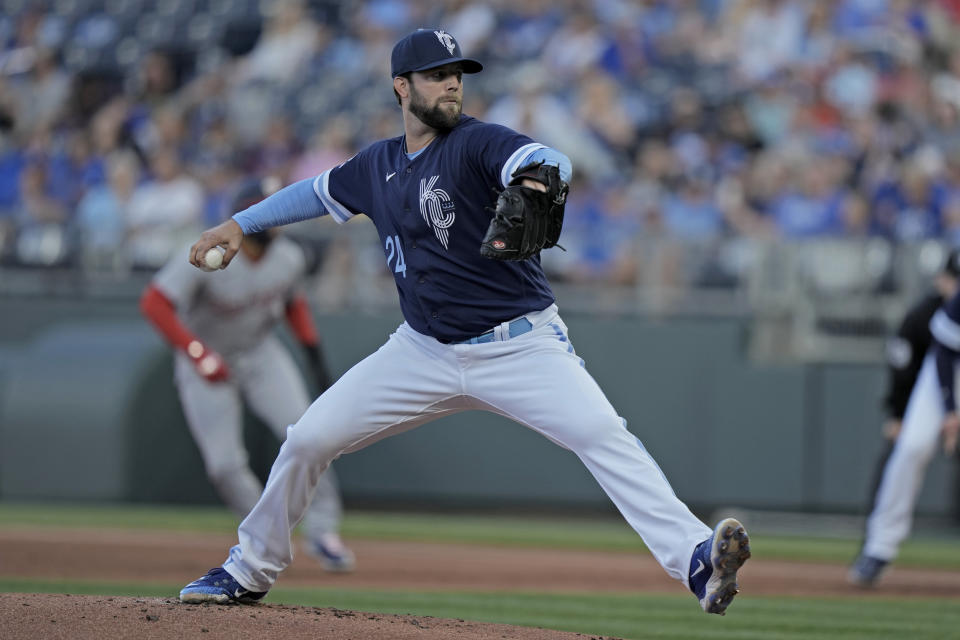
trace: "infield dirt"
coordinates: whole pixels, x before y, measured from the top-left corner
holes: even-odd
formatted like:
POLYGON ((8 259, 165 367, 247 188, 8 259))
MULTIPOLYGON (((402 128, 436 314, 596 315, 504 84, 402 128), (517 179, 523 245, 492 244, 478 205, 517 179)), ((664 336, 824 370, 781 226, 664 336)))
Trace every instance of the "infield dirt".
MULTIPOLYGON (((285 638, 461 640, 512 638, 523 640, 587 638, 581 634, 417 616, 401 616, 265 603, 251 608, 179 605, 173 592, 168 599, 0 593, 0 613, 4 639, 53 638, 89 639, 135 637, 139 640, 159 638, 285 638)), ((667 576, 646 551, 636 553, 496 547, 456 544, 356 540, 350 542, 359 559, 356 573, 341 575, 326 574, 307 554, 299 554, 277 586, 300 586, 425 590, 581 592, 647 592, 684 593, 681 585, 667 576)), ((14 527, 0 530, 0 576, 25 578, 185 584, 221 562, 234 539, 228 535, 110 530, 29 528, 14 527)), ((772 561, 754 557, 741 572, 742 598, 754 594, 812 595, 864 595, 845 583, 845 566, 772 561)), ((955 572, 894 568, 875 592, 878 596, 960 598, 960 574, 955 572)), ((691 595, 691 610, 697 606, 691 595)))

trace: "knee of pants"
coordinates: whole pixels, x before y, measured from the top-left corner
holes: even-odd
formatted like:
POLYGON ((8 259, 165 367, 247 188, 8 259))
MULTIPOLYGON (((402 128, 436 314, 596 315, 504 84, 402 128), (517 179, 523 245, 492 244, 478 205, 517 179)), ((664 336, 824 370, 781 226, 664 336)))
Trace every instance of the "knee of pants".
POLYGON ((283 445, 287 455, 315 462, 322 460, 332 460, 342 452, 346 445, 339 441, 334 435, 334 429, 311 426, 307 427, 302 422, 288 428, 286 440, 283 445))
POLYGON ((569 420, 569 424, 575 426, 564 434, 564 444, 573 451, 583 454, 589 454, 593 451, 609 447, 612 443, 617 442, 622 438, 625 428, 620 419, 607 413, 595 413, 588 415, 577 416, 569 420))

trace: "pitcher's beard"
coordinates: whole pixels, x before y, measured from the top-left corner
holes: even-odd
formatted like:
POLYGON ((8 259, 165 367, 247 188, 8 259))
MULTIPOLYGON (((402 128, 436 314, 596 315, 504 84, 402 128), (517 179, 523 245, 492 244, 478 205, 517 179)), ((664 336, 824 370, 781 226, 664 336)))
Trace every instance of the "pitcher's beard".
POLYGON ((425 104, 420 95, 414 92, 410 104, 410 112, 428 126, 436 130, 445 131, 452 129, 459 121, 462 110, 462 106, 458 104, 456 109, 453 113, 442 108, 441 104, 429 107, 425 104))

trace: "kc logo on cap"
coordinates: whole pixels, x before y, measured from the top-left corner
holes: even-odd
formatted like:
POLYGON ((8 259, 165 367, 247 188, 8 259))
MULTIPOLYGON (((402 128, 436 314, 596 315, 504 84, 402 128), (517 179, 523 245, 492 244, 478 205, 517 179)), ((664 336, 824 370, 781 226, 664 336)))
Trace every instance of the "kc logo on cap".
POLYGON ((409 72, 422 71, 452 63, 461 63, 463 73, 479 73, 483 68, 482 64, 475 60, 464 57, 456 40, 452 35, 441 29, 418 29, 401 40, 394 47, 391 58, 391 68, 392 78, 409 72))
POLYGON ((452 36, 444 31, 440 30, 434 32, 440 42, 448 51, 451 56, 453 55, 457 45, 452 36))

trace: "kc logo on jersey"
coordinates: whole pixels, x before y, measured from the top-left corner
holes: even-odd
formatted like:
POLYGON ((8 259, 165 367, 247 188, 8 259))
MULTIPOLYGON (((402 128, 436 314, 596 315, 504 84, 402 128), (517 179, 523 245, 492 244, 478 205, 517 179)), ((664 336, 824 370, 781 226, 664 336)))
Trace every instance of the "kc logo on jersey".
POLYGON ((451 35, 442 30, 434 32, 440 42, 448 51, 450 55, 453 55, 456 45, 451 35))
POLYGON ((429 226, 434 230, 437 237, 445 249, 448 249, 449 234, 448 230, 455 220, 454 203, 443 189, 433 189, 440 176, 433 176, 429 180, 424 178, 420 182, 419 201, 421 214, 429 226))

